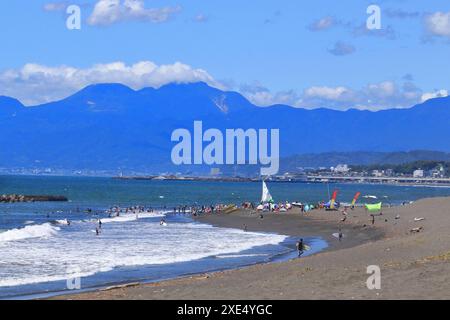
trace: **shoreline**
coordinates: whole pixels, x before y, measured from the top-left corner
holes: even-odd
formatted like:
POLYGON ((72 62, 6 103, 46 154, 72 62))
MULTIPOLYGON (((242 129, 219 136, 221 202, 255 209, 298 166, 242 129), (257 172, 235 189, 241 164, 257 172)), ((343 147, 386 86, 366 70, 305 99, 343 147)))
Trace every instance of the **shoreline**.
MULTIPOLYGON (((415 180, 411 176, 411 179, 407 178, 397 177, 399 179, 406 179, 406 181, 385 181, 380 178, 379 180, 369 176, 364 176, 354 180, 347 180, 353 177, 333 177, 337 180, 326 181, 314 180, 315 178, 310 180, 294 179, 279 179, 267 180, 271 183, 288 183, 311 184, 343 184, 366 185, 406 186, 431 187, 450 187, 450 178, 420 178, 415 180), (420 179, 424 180, 423 182, 419 182, 420 179)), ((242 182, 261 183, 261 178, 244 177, 209 177, 195 176, 191 177, 159 176, 112 176, 112 180, 120 180, 151 181, 166 181, 171 182, 175 181, 202 182, 242 182)), ((390 177, 383 177, 386 179, 390 179, 390 177)), ((319 175, 317 178, 321 178, 319 175)))
MULTIPOLYGON (((349 223, 346 224, 316 216, 320 213, 322 217, 327 214, 324 210, 313 210, 306 214, 302 214, 299 209, 294 207, 290 212, 280 213, 264 213, 264 218, 260 219, 259 214, 253 211, 241 209, 238 211, 230 214, 204 215, 194 218, 194 220, 200 222, 212 225, 216 227, 242 229, 247 225, 247 230, 252 232, 275 233, 291 237, 296 239, 305 238, 321 238, 327 242, 328 247, 316 254, 318 254, 328 251, 333 251, 341 249, 354 247, 361 244, 382 239, 385 235, 383 230, 377 227, 369 226, 369 221, 367 221, 367 226, 349 223), (332 234, 338 232, 340 228, 347 238, 346 241, 339 242, 332 234)), ((350 211, 349 214, 364 211, 363 207, 357 207, 354 211, 350 211)), ((332 212, 335 214, 342 218, 339 212, 332 212)))
MULTIPOLYGON (((281 263, 261 264, 241 269, 200 275, 126 288, 121 288, 104 292, 93 292, 84 294, 60 296, 56 299, 200 299, 212 300, 219 299, 239 300, 244 299, 406 299, 450 299, 450 293, 450 227, 450 197, 445 198, 432 198, 420 200, 411 205, 384 209, 383 216, 376 216, 375 228, 383 231, 384 237, 352 247, 326 251, 310 256, 281 263), (369 290, 366 285, 368 276, 367 267, 371 265, 377 265, 381 268, 382 290, 369 290), (415 228, 422 228, 417 234, 410 231, 415 228), (417 217, 424 217, 425 220, 413 221, 417 217)), ((312 211, 310 215, 312 221, 337 225, 341 216, 330 213, 312 211)), ((367 223, 368 219, 366 213, 350 211, 346 225, 355 226, 367 223)), ((283 227, 293 223, 289 222, 278 222, 283 227)), ((233 213, 223 219, 229 219, 233 213)))
MULTIPOLYGON (((285 230, 298 227, 299 222, 307 229, 315 224, 335 227, 344 223, 343 232, 348 233, 343 242, 351 241, 353 235, 362 237, 375 230, 384 236, 361 242, 355 246, 326 250, 314 255, 279 263, 259 264, 239 269, 204 274, 130 287, 119 288, 101 292, 97 291, 72 295, 57 296, 51 299, 173 299, 177 300, 194 299, 203 299, 207 300, 224 299, 238 300, 245 299, 418 299, 450 299, 450 293, 450 215, 450 197, 422 199, 410 205, 383 209, 383 215, 376 217, 375 227, 361 227, 370 223, 367 214, 362 210, 349 211, 347 222, 340 223, 341 215, 334 212, 312 211, 307 219, 293 213, 279 215, 269 214, 263 220, 272 231, 276 229, 285 230), (381 268, 382 290, 369 290, 366 285, 367 277, 367 266, 376 265, 381 268), (422 216, 424 220, 414 221, 422 216), (417 228, 420 232, 410 232, 417 228)), ((197 220, 226 227, 233 223, 238 227, 244 221, 248 222, 248 230, 263 228, 258 218, 241 211, 237 214, 201 217, 197 220)))
MULTIPOLYGON (((280 265, 313 256, 318 256, 325 253, 356 247, 360 245, 384 239, 386 235, 382 228, 369 226, 369 219, 365 226, 352 223, 337 223, 332 219, 324 219, 324 215, 330 215, 342 217, 339 212, 328 212, 320 210, 312 211, 306 215, 301 213, 297 207, 287 213, 278 214, 274 213, 264 213, 264 219, 259 219, 259 215, 249 210, 240 209, 239 211, 229 214, 204 215, 193 217, 194 221, 209 224, 217 227, 241 229, 245 223, 249 232, 277 233, 296 239, 301 238, 319 238, 327 241, 328 247, 314 254, 299 259, 293 258, 277 261, 276 257, 270 261, 246 265, 236 268, 221 270, 217 270, 205 273, 189 274, 167 280, 114 285, 105 291, 104 287, 88 289, 83 293, 66 294, 62 293, 46 299, 110 299, 116 292, 125 291, 129 289, 158 287, 162 285, 186 281, 197 281, 194 279, 208 279, 213 277, 261 266, 272 265, 280 265), (339 227, 345 235, 346 240, 341 242, 331 235, 339 230, 339 227)), ((358 206, 354 211, 348 213, 360 214, 365 210, 358 206)), ((136 299, 137 297, 132 294, 127 299, 136 299)), ((292 249, 296 250, 292 243, 292 249)), ((166 299, 174 299, 172 296, 166 299)), ((156 296, 151 299, 158 299, 156 296)))
MULTIPOLYGON (((82 289, 73 293, 61 291, 31 294, 16 297, 23 299, 57 299, 69 296, 102 292, 123 288, 150 285, 168 281, 174 281, 186 278, 208 277, 212 274, 244 269, 252 266, 276 263, 283 263, 298 258, 295 243, 298 239, 298 235, 301 234, 305 239, 305 244, 312 246, 309 241, 314 241, 328 239, 326 248, 318 248, 314 247, 308 251, 304 252, 303 257, 319 254, 326 251, 331 251, 355 246, 363 242, 373 241, 383 237, 383 233, 374 228, 368 229, 368 235, 339 244, 336 238, 330 236, 332 232, 338 231, 333 224, 325 222, 319 223, 304 215, 300 215, 300 211, 297 207, 290 211, 292 212, 280 214, 270 213, 265 213, 264 223, 259 223, 256 212, 251 213, 250 211, 242 209, 232 214, 227 214, 223 213, 219 214, 209 215, 204 214, 196 217, 191 216, 192 221, 209 225, 220 228, 226 228, 239 229, 241 221, 245 221, 249 232, 253 232, 285 235, 287 239, 280 243, 291 251, 276 254, 272 256, 265 261, 243 264, 239 266, 227 268, 219 268, 204 272, 200 272, 188 273, 170 278, 155 280, 141 280, 137 282, 123 282, 111 283, 90 288, 82 289), (300 226, 301 231, 299 234, 297 227, 281 228, 274 228, 270 226, 273 220, 289 218, 295 221, 300 217, 305 226, 300 226), (314 224, 314 229, 308 230, 312 227, 314 224)), ((354 227, 348 225, 341 228, 345 234, 353 232, 354 227)))

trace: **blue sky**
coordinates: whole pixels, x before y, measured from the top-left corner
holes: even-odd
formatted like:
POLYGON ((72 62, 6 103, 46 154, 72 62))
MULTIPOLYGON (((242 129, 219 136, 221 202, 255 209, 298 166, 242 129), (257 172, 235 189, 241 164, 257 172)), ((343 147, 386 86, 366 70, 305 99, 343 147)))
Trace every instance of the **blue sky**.
POLYGON ((126 0, 116 0, 120 6, 119 11, 101 12, 95 6, 103 0, 58 1, 40 0, 17 0, 0 2, 0 94, 16 97, 28 105, 61 98, 90 83, 114 81, 122 82, 136 88, 144 86, 159 86, 171 81, 187 82, 201 80, 221 88, 240 91, 258 105, 282 103, 308 108, 329 107, 338 109, 355 108, 379 109, 394 107, 407 107, 433 96, 446 95, 450 89, 450 3, 444 0, 438 1, 403 0, 389 1, 322 0, 310 1, 287 0, 277 1, 193 0, 145 1, 127 0, 142 9, 138 15, 123 14, 126 0), (65 9, 70 3, 81 6, 82 30, 67 30, 65 9), (381 7, 382 30, 374 31, 364 29, 367 17, 366 9, 371 3, 381 7), (152 62, 147 73, 139 71, 141 61, 152 62), (120 61, 121 65, 109 65, 120 61))

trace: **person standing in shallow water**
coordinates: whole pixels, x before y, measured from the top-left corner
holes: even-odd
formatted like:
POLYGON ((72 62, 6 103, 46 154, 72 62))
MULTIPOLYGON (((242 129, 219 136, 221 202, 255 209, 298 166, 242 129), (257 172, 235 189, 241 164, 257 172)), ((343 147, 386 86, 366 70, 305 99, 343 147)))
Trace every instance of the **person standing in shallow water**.
POLYGON ((303 239, 299 239, 301 240, 297 242, 296 245, 298 253, 299 258, 304 252, 304 244, 303 239))
POLYGON ((341 242, 343 237, 343 234, 341 229, 339 229, 339 233, 338 238, 339 238, 339 242, 341 242))

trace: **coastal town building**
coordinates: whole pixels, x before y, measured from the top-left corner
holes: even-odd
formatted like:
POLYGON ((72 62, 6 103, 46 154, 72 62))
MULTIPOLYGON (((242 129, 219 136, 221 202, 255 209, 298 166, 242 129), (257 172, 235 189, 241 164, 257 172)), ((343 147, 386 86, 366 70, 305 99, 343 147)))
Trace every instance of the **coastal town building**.
POLYGON ((349 166, 346 164, 338 164, 337 166, 331 169, 333 172, 338 173, 348 173, 350 170, 349 166))
POLYGON ((416 178, 423 178, 424 176, 424 170, 420 169, 416 170, 413 173, 413 177, 416 178))
POLYGON ((382 170, 373 170, 372 172, 372 176, 377 177, 383 177, 384 175, 384 171, 382 170))

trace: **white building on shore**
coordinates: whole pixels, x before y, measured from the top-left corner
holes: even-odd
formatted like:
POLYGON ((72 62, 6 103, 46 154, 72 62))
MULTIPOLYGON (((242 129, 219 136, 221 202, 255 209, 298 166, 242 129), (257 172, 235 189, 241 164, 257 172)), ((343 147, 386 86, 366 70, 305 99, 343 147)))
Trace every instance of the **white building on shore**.
POLYGON ((350 170, 349 166, 346 164, 338 164, 336 167, 332 168, 331 168, 333 172, 338 173, 348 173, 350 170))
POLYGON ((413 177, 416 178, 423 178, 424 176, 424 170, 420 169, 416 170, 413 173, 413 177))

